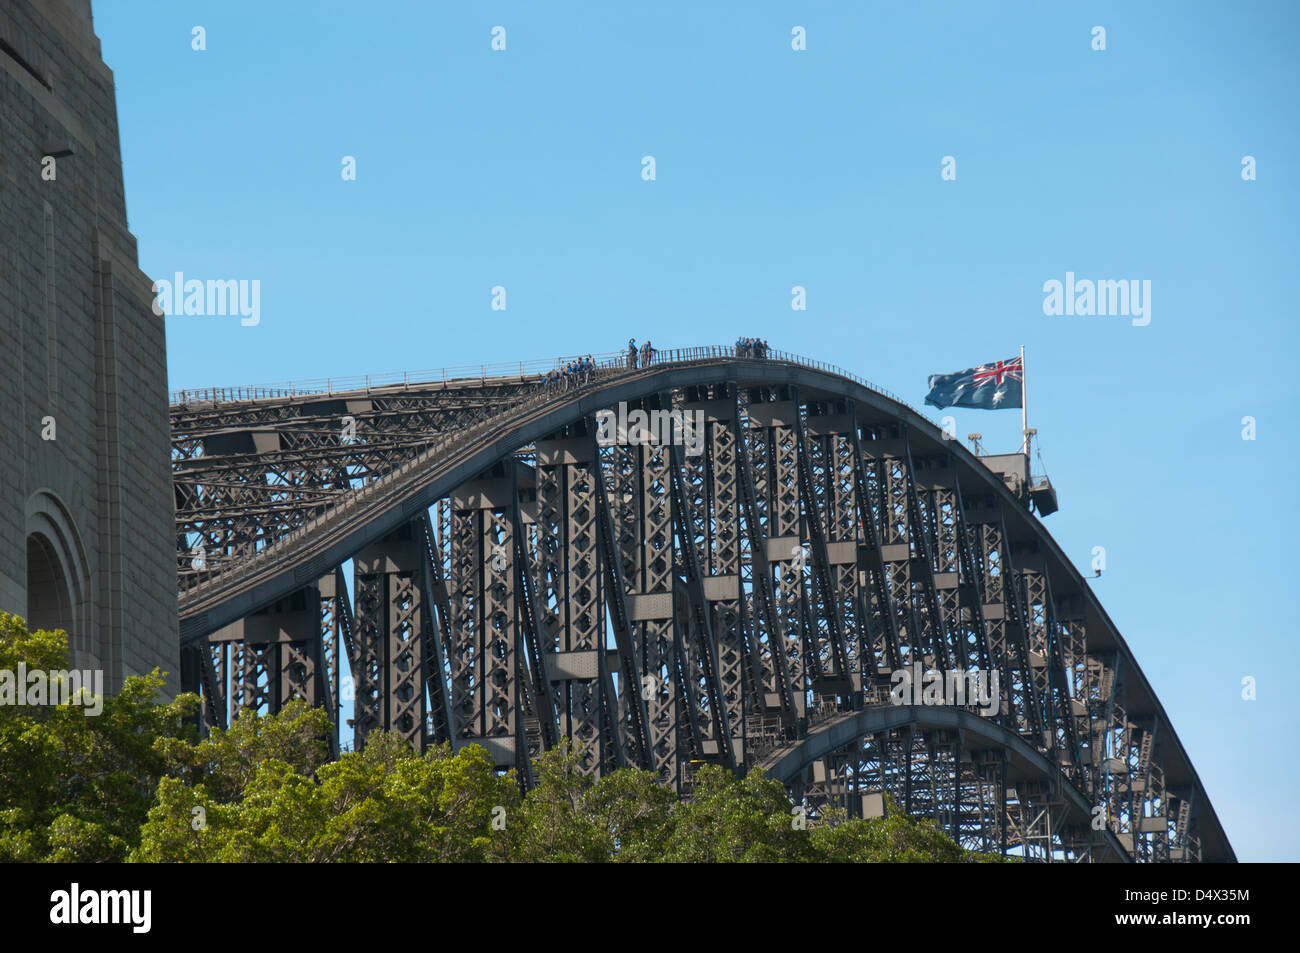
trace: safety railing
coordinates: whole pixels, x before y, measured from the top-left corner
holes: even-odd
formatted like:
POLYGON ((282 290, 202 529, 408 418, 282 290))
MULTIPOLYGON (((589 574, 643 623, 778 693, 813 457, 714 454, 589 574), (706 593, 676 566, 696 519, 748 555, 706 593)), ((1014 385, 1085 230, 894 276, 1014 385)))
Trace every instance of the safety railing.
MULTIPOLYGON (((332 523, 364 503, 370 503, 404 491, 410 481, 409 474, 433 457, 445 455, 455 444, 474 447, 485 441, 494 430, 502 429, 521 412, 550 403, 556 395, 549 389, 543 388, 535 395, 502 408, 503 412, 470 428, 450 432, 427 447, 424 451, 365 486, 339 494, 326 504, 321 514, 250 554, 214 554, 194 552, 180 556, 182 560, 198 558, 204 563, 204 569, 195 568, 190 578, 199 580, 183 591, 182 596, 189 596, 208 585, 234 574, 252 574, 263 565, 327 523, 332 523)), ((579 389, 586 388, 594 381, 628 370, 626 358, 620 362, 607 358, 580 377, 579 389)))
MULTIPOLYGON (((181 592, 183 601, 189 601, 235 574, 253 576, 264 566, 328 524, 334 524, 361 508, 403 495, 429 460, 456 452, 466 452, 490 440, 494 433, 519 426, 520 415, 553 402, 556 395, 551 388, 540 387, 537 394, 503 407, 500 413, 467 429, 449 432, 394 470, 357 489, 346 491, 328 502, 318 516, 250 554, 203 554, 204 569, 194 569, 189 578, 196 581, 181 592)), ((602 355, 593 368, 567 386, 567 390, 584 391, 612 376, 647 374, 672 365, 694 364, 716 360, 788 363, 824 371, 851 379, 908 407, 900 398, 837 366, 781 351, 768 350, 763 357, 738 355, 736 346, 705 346, 655 350, 649 363, 631 367, 628 355, 602 355)), ((336 528, 334 536, 342 536, 345 526, 336 528)), ((179 554, 182 560, 193 557, 179 554)))
POLYGON ((538 378, 553 370, 561 370, 565 365, 586 359, 599 366, 614 365, 626 360, 626 352, 602 352, 527 361, 500 362, 381 374, 323 378, 260 385, 182 389, 170 393, 171 404, 249 401, 395 388, 415 385, 423 387, 440 382, 449 384, 509 380, 525 380, 538 378))
MULTIPOLYGON (((625 369, 628 365, 627 351, 617 351, 526 361, 490 363, 424 370, 314 379, 258 385, 186 389, 170 392, 171 404, 251 401, 415 386, 424 387, 440 382, 448 384, 508 380, 539 380, 551 371, 560 371, 567 365, 586 359, 599 369, 625 369)), ((652 363, 673 363, 721 358, 752 360, 783 361, 830 372, 853 380, 902 403, 898 396, 837 365, 785 351, 767 349, 761 358, 733 346, 714 346, 653 350, 652 363)))

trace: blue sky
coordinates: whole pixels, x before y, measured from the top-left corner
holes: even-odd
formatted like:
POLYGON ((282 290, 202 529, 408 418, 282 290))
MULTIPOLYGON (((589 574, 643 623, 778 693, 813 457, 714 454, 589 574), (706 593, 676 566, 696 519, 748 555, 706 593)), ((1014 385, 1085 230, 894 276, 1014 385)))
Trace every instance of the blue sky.
MULTIPOLYGON (((1298 8, 1290 3, 809 3, 681 4, 389 3, 372 13, 362 3, 100 1, 95 26, 115 75, 130 224, 149 275, 260 280, 260 324, 248 328, 232 317, 167 317, 170 387, 261 383, 610 351, 632 336, 666 347, 730 342, 742 334, 846 367, 921 406, 927 376, 1029 351, 1030 418, 1063 507, 1045 523, 1082 569, 1104 545, 1108 571, 1093 584, 1165 705, 1242 860, 1300 860, 1300 836, 1289 794, 1300 782, 1293 750, 1298 717, 1289 695, 1300 662, 1293 616, 1298 469, 1292 410, 1299 343, 1296 329, 1298 8), (1151 324, 1136 328, 1126 316, 1044 316, 1044 281, 1076 277, 1151 281, 1151 324), (492 286, 507 288, 507 311, 490 310, 492 286), (807 311, 791 311, 792 286, 807 288, 807 311), (1257 679, 1257 701, 1241 700, 1242 677, 1257 679), (1242 181, 1242 157, 1256 157, 1257 180, 1242 181), (491 50, 491 29, 506 27, 506 51, 491 50), (793 26, 806 28, 807 50, 791 50, 793 26), (341 179, 342 157, 356 157, 356 181, 341 179), (940 179, 943 156, 956 158, 956 180, 940 179), (1242 440, 1242 417, 1256 418, 1257 440, 1242 440), (191 49, 193 26, 205 27, 207 50, 191 49), (1106 51, 1092 50, 1092 27, 1106 28, 1106 51), (641 179, 644 155, 655 156, 656 180, 641 179)), ((990 451, 1018 445, 1018 413, 956 410, 958 435, 980 430, 990 451)))

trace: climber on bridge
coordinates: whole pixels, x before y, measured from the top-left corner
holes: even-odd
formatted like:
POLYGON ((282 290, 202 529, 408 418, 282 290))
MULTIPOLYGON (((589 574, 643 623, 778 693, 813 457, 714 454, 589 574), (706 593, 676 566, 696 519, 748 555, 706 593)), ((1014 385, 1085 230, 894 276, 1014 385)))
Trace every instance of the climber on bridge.
POLYGON ((586 381, 594 368, 594 364, 589 357, 582 357, 565 364, 563 368, 565 386, 566 390, 571 386, 578 386, 586 381))
POLYGON ((627 363, 628 369, 636 369, 637 365, 637 351, 635 339, 629 339, 628 346, 627 363))
POLYGON ((654 350, 649 340, 647 340, 642 347, 641 352, 641 367, 648 367, 651 363, 653 358, 654 350))

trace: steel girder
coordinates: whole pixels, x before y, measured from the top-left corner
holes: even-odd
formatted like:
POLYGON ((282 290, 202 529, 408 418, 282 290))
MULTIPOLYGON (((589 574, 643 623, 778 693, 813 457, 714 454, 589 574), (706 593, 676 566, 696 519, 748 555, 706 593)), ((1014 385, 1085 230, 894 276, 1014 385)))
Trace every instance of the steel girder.
POLYGON ((390 391, 175 409, 178 554, 191 570, 182 584, 186 686, 202 692, 206 723, 224 726, 239 707, 275 711, 296 696, 350 718, 355 746, 378 728, 400 732, 416 746, 478 743, 529 784, 531 759, 566 736, 582 743, 587 772, 641 765, 686 794, 695 768, 709 761, 733 768, 798 764, 781 777, 814 813, 837 807, 863 817, 885 811, 887 794, 910 812, 938 819, 962 845, 1045 860, 1200 860, 1207 817, 1221 860, 1227 843, 1155 699, 1088 590, 1023 505, 962 448, 899 406, 822 374, 764 362, 683 362, 681 368, 615 374, 548 406, 536 400, 537 385, 513 380, 412 386, 390 391), (986 715, 975 704, 895 705, 889 694, 902 671, 997 672, 997 710, 986 715), (276 562, 258 554, 269 546, 291 566, 294 589, 214 630, 210 625, 212 592, 234 587, 244 563, 274 577, 276 562), (596 412, 620 402, 652 425, 612 443, 598 442, 596 412), (644 429, 698 414, 698 442, 650 439, 644 429), (371 498, 382 501, 384 518, 366 516, 371 498))
POLYGON ((180 590, 187 591, 206 571, 230 563, 320 515, 332 501, 389 473, 429 446, 438 437, 477 425, 537 389, 534 383, 516 378, 397 386, 340 396, 318 395, 253 402, 196 402, 172 406, 173 464, 177 521, 180 590))

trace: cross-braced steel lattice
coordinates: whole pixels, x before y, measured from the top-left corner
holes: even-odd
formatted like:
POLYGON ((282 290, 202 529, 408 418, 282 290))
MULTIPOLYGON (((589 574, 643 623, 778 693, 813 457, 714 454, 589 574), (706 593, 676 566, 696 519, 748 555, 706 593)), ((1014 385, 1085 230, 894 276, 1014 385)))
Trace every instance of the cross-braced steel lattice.
POLYGON ((1030 498, 917 413, 842 373, 785 354, 740 358, 719 348, 660 353, 649 367, 598 366, 562 390, 537 377, 489 378, 238 401, 191 401, 172 407, 184 681, 203 696, 205 723, 225 726, 239 707, 276 711, 293 697, 328 708, 360 747, 374 730, 398 731, 415 746, 479 744, 529 785, 532 759, 567 736, 580 743, 589 773, 639 765, 686 795, 700 763, 772 772, 814 816, 833 809, 866 818, 897 809, 934 819, 965 847, 1041 860, 1233 860, 1231 848, 1178 739, 1117 630, 1031 510, 1030 498))

